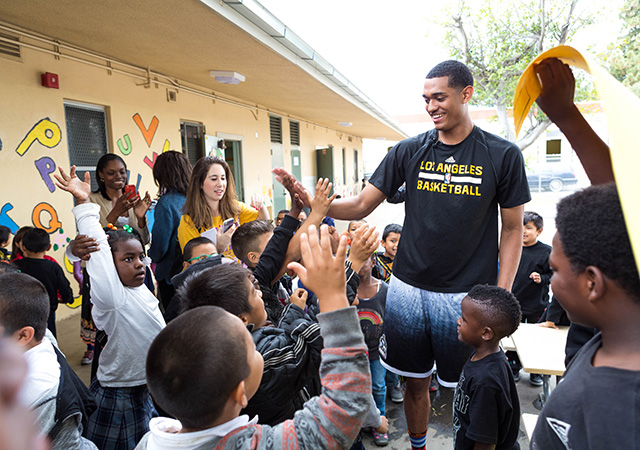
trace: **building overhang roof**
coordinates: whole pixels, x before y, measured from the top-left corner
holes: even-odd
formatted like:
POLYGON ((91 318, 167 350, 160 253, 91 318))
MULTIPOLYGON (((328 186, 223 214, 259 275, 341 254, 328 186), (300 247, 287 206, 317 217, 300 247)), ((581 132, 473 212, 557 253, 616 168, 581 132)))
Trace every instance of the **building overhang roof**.
POLYGON ((56 2, 41 0, 20 1, 0 0, 3 24, 20 28, 76 47, 175 79, 178 85, 183 82, 221 97, 235 100, 243 104, 340 131, 357 137, 399 140, 406 136, 399 125, 295 34, 254 0, 154 0, 94 2, 71 0, 56 2), (234 71, 246 76, 246 81, 236 85, 218 83, 210 74, 211 70, 234 71), (351 127, 341 127, 338 122, 351 122, 351 127))

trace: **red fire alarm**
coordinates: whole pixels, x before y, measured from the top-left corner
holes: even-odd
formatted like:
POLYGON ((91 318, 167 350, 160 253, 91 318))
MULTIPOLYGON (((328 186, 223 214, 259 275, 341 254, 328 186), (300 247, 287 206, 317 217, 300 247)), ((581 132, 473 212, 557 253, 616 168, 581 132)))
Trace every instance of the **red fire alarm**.
POLYGON ((59 89, 59 79, 57 74, 53 73, 46 72, 41 75, 41 78, 42 86, 49 88, 52 88, 59 89))

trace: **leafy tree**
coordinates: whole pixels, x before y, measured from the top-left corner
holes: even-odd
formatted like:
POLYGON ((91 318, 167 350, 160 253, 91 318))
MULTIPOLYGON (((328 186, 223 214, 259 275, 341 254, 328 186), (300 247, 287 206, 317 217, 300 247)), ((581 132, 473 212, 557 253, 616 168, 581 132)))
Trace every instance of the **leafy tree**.
MULTIPOLYGON (((512 120, 508 116, 508 108, 511 107, 518 79, 529 63, 538 55, 555 46, 565 44, 578 28, 590 24, 593 20, 576 12, 579 0, 459 0, 444 8, 448 19, 442 23, 446 31, 444 41, 452 57, 462 61, 472 70, 477 88, 474 93, 475 104, 496 107, 498 119, 504 130, 505 138, 515 142, 512 120)), ((533 107, 528 117, 529 128, 517 143, 523 149, 529 146, 551 123, 542 112, 533 107)))
POLYGON ((633 90, 636 94, 640 96, 640 2, 637 0, 625 0, 624 4, 620 13, 620 17, 623 22, 623 34, 618 40, 610 45, 607 52, 600 56, 614 77, 633 90))

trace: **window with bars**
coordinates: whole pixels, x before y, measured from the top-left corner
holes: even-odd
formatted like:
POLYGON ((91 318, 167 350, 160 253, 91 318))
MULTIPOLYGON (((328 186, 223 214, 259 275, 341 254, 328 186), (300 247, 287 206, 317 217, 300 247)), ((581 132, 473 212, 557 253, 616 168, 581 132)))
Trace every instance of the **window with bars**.
POLYGON ((557 162, 561 161, 561 139, 551 139, 546 141, 546 162, 557 162))
POLYGON ((300 146, 300 126, 299 122, 290 121, 290 144, 293 146, 300 146))
POLYGON ((278 143, 282 144, 283 141, 282 136, 282 121, 281 117, 274 116, 270 115, 269 117, 270 125, 270 141, 273 143, 278 143))
POLYGON ((198 160, 204 156, 204 124, 181 122, 181 128, 182 150, 189 160, 192 166, 194 166, 198 160))
POLYGON ((65 102, 64 106, 70 164, 76 166, 78 175, 81 179, 87 171, 91 174, 92 190, 97 190, 97 183, 95 173, 95 169, 99 159, 108 152, 107 125, 105 108, 100 106, 65 102))

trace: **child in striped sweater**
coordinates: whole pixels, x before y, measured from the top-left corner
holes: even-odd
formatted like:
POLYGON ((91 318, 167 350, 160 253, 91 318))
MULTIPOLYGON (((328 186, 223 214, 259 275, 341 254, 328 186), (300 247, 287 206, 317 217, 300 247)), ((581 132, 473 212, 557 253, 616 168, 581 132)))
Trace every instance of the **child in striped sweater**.
POLYGON ((302 253, 306 268, 296 262, 290 264, 304 283, 318 295, 321 313, 318 317, 324 341, 321 366, 322 394, 306 403, 304 409, 297 412, 294 418, 273 427, 258 424, 246 416, 237 416, 258 388, 263 370, 263 360, 243 322, 237 317, 215 306, 203 306, 187 312, 173 321, 160 333, 151 346, 147 360, 147 382, 153 397, 160 406, 178 420, 160 418, 151 420, 151 431, 142 440, 136 449, 182 448, 187 449, 236 448, 266 449, 277 448, 308 449, 349 448, 361 427, 370 403, 371 388, 367 354, 355 307, 349 307, 345 291, 344 261, 346 250, 346 237, 342 238, 336 256, 332 256, 327 226, 321 229, 322 243, 318 242, 317 230, 312 226, 301 238, 302 253), (198 346, 198 352, 184 352, 196 340, 202 342, 203 334, 207 335, 205 339, 216 345, 198 346))

